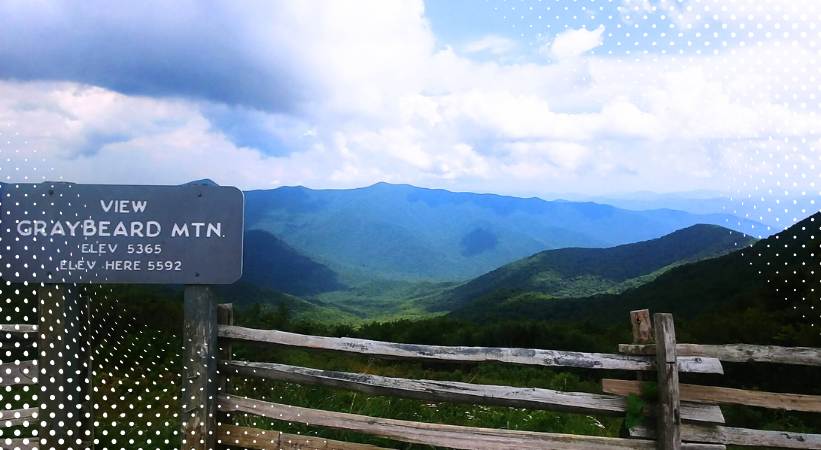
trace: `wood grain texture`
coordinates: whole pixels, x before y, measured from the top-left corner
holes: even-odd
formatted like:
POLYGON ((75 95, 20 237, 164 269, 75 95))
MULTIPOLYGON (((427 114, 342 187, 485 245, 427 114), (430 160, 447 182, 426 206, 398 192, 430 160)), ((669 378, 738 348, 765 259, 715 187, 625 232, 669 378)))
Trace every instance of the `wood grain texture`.
POLYGON ((654 315, 656 350, 658 393, 658 411, 656 417, 657 430, 660 430, 657 437, 659 450, 677 450, 681 448, 681 427, 679 384, 676 349, 676 340, 672 314, 658 313, 654 315))
POLYGON ((37 384, 38 376, 37 360, 29 360, 27 361, 21 361, 13 363, 8 363, 0 364, 0 386, 27 385, 37 384))
MULTIPOLYGON (((234 315, 233 304, 227 303, 229 304, 217 304, 217 321, 218 325, 234 325, 234 315)), ((232 347, 230 341, 228 342, 218 342, 218 347, 219 347, 217 355, 218 359, 218 363, 222 361, 230 361, 232 358, 232 347)), ((227 378, 224 373, 222 373, 218 364, 217 368, 218 374, 218 391, 222 393, 228 393, 229 388, 227 378)))
POLYGON ((216 355, 217 347, 217 319, 216 296, 210 286, 185 286, 184 298, 183 361, 181 406, 183 450, 208 450, 215 449, 216 441, 216 415, 217 373, 216 355))
MULTIPOLYGON (((694 344, 677 344, 676 351, 678 356, 699 356, 716 358, 722 361, 731 362, 761 362, 813 366, 821 366, 821 349, 808 347, 787 347, 743 344, 710 345, 694 344)), ((655 344, 640 345, 632 344, 619 344, 619 352, 631 355, 650 355, 655 353, 655 344)))
MULTIPOLYGON (((759 447, 774 447, 798 449, 821 449, 821 434, 812 434, 772 431, 759 430, 712 425, 683 424, 681 428, 682 438, 687 441, 695 441, 700 442, 759 447)), ((651 438, 655 436, 654 430, 641 426, 629 429, 631 436, 643 438, 651 438)))
POLYGON ((38 439, 31 437, 33 438, 16 438, 12 439, 6 438, 0 438, 0 450, 37 450, 39 447, 38 439))
POLYGON ((25 408, 27 409, 4 410, 0 410, 0 428, 5 428, 23 425, 27 423, 32 423, 39 415, 39 408, 25 408))
POLYGON ((36 339, 36 335, 38 332, 38 326, 34 324, 0 324, 0 339, 11 337, 14 337, 26 339, 36 339))
MULTIPOLYGON (((592 369, 635 370, 650 371, 655 370, 655 360, 647 356, 632 356, 613 354, 576 352, 517 348, 479 347, 445 346, 406 344, 350 338, 340 338, 305 335, 274 330, 263 330, 234 326, 219 326, 219 334, 221 338, 242 341, 267 343, 305 348, 358 353, 389 358, 405 358, 453 362, 500 362, 555 367, 571 367, 592 369)), ((694 357, 680 359, 679 364, 681 371, 701 373, 724 373, 719 360, 713 358, 694 357)))
POLYGON ((219 424, 217 439, 219 444, 246 449, 265 450, 389 450, 384 448, 366 444, 339 441, 312 436, 308 436, 285 433, 273 430, 267 430, 224 424, 219 424))
MULTIPOLYGON (((220 395, 218 399, 221 410, 229 412, 242 412, 278 420, 353 431, 380 436, 399 441, 460 449, 492 450, 512 448, 521 449, 564 449, 577 450, 632 449, 655 449, 655 442, 650 440, 614 438, 508 430, 481 428, 407 421, 372 417, 353 414, 319 410, 273 403, 230 395, 220 395)), ((707 450, 722 448, 707 444, 696 444, 684 448, 690 450, 702 449, 707 450)))
MULTIPOLYGON (((322 370, 272 363, 233 361, 221 363, 221 367, 229 374, 252 376, 303 384, 319 385, 362 392, 373 395, 396 396, 423 400, 529 408, 569 412, 614 415, 624 414, 626 410, 626 400, 619 396, 572 392, 566 392, 547 389, 514 387, 431 380, 414 380, 373 375, 322 370)), ((719 406, 693 404, 682 405, 682 416, 689 420, 713 423, 725 423, 719 406)), ((650 408, 649 414, 655 412, 650 408)))
POLYGON ((649 310, 643 308, 643 310, 630 311, 630 316, 633 340, 633 344, 647 344, 652 342, 654 337, 653 329, 649 310))
MULTIPOLYGON (((790 411, 821 412, 821 396, 796 394, 764 392, 723 387, 706 386, 689 384, 679 384, 680 398, 684 401, 712 404, 731 404, 751 406, 790 411)), ((616 395, 625 396, 632 394, 641 395, 642 382, 630 380, 602 379, 602 392, 616 395)), ((682 404, 682 419, 688 419, 684 414, 684 404, 682 404)))

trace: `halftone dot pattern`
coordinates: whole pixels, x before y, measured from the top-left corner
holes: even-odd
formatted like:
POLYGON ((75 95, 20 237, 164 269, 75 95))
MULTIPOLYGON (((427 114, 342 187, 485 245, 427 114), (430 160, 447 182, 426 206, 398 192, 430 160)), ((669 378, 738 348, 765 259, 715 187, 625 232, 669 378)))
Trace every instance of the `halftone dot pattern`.
MULTIPOLYGON (((150 330, 125 313, 126 309, 109 286, 93 285, 25 283, 14 284, 4 280, 0 292, 0 370, 0 447, 4 448, 77 449, 160 449, 179 448, 179 354, 174 336, 150 330)), ((0 128, 0 155, 5 161, 0 170, 7 189, 0 205, 9 198, 15 182, 42 183, 27 200, 25 216, 47 218, 46 210, 63 202, 82 202, 67 189, 59 189, 45 181, 60 180, 27 141, 17 139, 12 123, 0 128)), ((56 274, 47 273, 40 257, 45 245, 58 246, 64 243, 51 238, 45 243, 32 236, 21 254, 11 254, 8 243, 0 242, 0 276, 11 268, 8 257, 24 261, 23 267, 35 278, 49 283, 60 282, 56 274)), ((0 227, 13 226, 6 217, 0 217, 0 227)))
MULTIPOLYGON (((723 160, 727 185, 736 194, 728 200, 727 211, 750 221, 734 225, 749 226, 748 233, 761 237, 777 232, 818 211, 821 192, 817 186, 819 157, 819 53, 821 1, 729 0, 656 1, 646 0, 509 0, 485 3, 503 17, 517 34, 536 50, 560 33, 572 29, 601 30, 603 45, 590 50, 591 59, 570 63, 568 73, 577 84, 591 83, 590 65, 617 63, 619 68, 605 81, 622 83, 627 89, 639 90, 660 76, 647 70, 647 62, 663 65, 663 73, 683 83, 697 76, 704 85, 688 94, 704 102, 706 115, 712 105, 723 106, 713 127, 704 131, 697 124, 681 123, 680 135, 707 136, 702 143, 723 160), (744 116, 749 105, 765 105, 755 113, 759 119, 744 116), (768 121, 767 132, 760 121, 768 121)), ((42 284, 1 285, 0 323, 0 334, 0 432, 0 446, 11 449, 33 440, 37 442, 63 430, 43 428, 56 417, 40 417, 39 408, 53 399, 66 378, 86 378, 90 391, 70 391, 71 404, 58 405, 64 420, 57 425, 90 433, 69 437, 72 448, 82 448, 89 440, 102 449, 160 449, 180 447, 178 391, 185 386, 178 369, 181 365, 178 339, 142 327, 127 311, 111 287, 70 285, 56 291, 42 284), (68 373, 54 372, 55 361, 41 358, 68 348, 88 353, 88 364, 68 373), (45 339, 56 325, 72 331, 54 340, 45 339), (55 344, 57 348, 38 348, 40 341, 55 344)), ((820 319, 817 296, 819 279, 796 279, 797 267, 820 266, 816 248, 808 253, 796 237, 784 235, 774 250, 777 259, 761 267, 759 273, 776 286, 787 304, 800 311, 813 325, 820 319)), ((8 182, 58 181, 62 179, 27 141, 19 141, 12 124, 0 124, 0 180, 8 182)), ((241 395, 273 402, 283 399, 275 387, 255 379, 235 376, 228 379, 241 395)), ((275 423, 249 414, 233 414, 227 418, 234 423, 262 428, 275 423)), ((820 229, 806 229, 814 243, 821 232, 821 223, 813 222, 820 229)), ((3 259, 21 256, 0 254, 0 276, 7 266, 3 259)), ((259 438, 279 443, 279 432, 259 438)), ((663 156, 676 165, 675 153, 663 156)), ((752 265, 762 256, 750 254, 752 265)), ((32 260, 31 271, 42 269, 32 260)), ((325 441, 318 437, 316 447, 321 448, 325 441)))
MULTIPOLYGON (((821 2, 810 0, 532 0, 507 0, 485 2, 507 21, 512 29, 534 49, 550 44, 557 34, 571 30, 601 30, 601 44, 587 51, 591 58, 568 67, 571 78, 591 83, 591 65, 617 63, 600 83, 623 82, 628 96, 641 108, 659 77, 674 77, 688 96, 676 100, 699 102, 706 117, 715 118, 710 126, 682 120, 680 136, 692 135, 694 146, 710 152, 732 196, 726 200, 725 211, 743 219, 730 225, 760 239, 778 233, 819 211, 821 202, 819 183, 821 156, 818 148, 821 137, 821 82, 821 2)), ((808 253, 796 239, 790 239, 777 252, 758 255, 747 252, 752 266, 756 259, 776 259, 758 270, 761 276, 775 286, 776 293, 814 327, 821 317, 820 277, 813 268, 806 277, 797 277, 803 268, 821 266, 817 248, 808 253)), ((665 156, 671 165, 680 163, 674 151, 665 156)), ((808 237, 817 243, 816 233, 808 237)))

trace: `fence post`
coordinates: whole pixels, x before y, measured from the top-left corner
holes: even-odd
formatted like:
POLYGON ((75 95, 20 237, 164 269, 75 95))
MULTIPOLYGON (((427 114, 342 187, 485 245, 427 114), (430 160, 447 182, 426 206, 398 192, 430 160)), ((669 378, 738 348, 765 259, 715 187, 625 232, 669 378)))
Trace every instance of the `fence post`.
POLYGON ((678 374, 676 350, 676 341, 673 317, 667 313, 655 313, 654 317, 656 350, 656 358, 658 382, 658 404, 656 434, 658 450, 679 450, 681 446, 680 428, 681 424, 680 411, 679 379, 678 374))
POLYGON ((653 327, 650 316, 650 312, 646 309, 631 311, 630 313, 630 317, 632 328, 633 344, 650 344, 653 340, 653 327))
MULTIPOLYGON (((218 359, 217 363, 219 376, 218 390, 222 393, 227 393, 227 378, 223 372, 219 369, 219 361, 230 361, 232 358, 232 351, 231 342, 225 341, 219 344, 218 359)), ((225 304, 219 304, 217 307, 217 321, 218 325, 234 325, 234 317, 233 304, 229 303, 225 304)))
POLYGON ((181 397, 182 411, 182 450, 216 450, 216 431, 217 354, 217 311, 215 294, 210 286, 200 286, 190 285, 185 287, 184 296, 183 365, 182 393, 181 397))
MULTIPOLYGON (((230 341, 226 340, 218 344, 217 361, 218 385, 217 389, 219 394, 228 394, 228 380, 224 369, 220 365, 220 361, 228 361, 232 359, 232 349, 230 341)), ((233 304, 228 303, 217 305, 217 325, 234 325, 234 317, 233 304)), ((224 420, 229 424, 231 423, 230 417, 231 413, 225 413, 218 416, 217 427, 221 427, 221 421, 224 420)))
MULTIPOLYGON (((648 309, 630 311, 630 318, 632 329, 632 344, 648 344, 653 342, 653 327, 648 309)), ((639 381, 645 381, 645 373, 638 371, 635 378, 639 381)))
POLYGON ((46 284, 37 289, 39 330, 37 347, 38 357, 38 378, 40 407, 38 436, 41 449, 92 448, 90 397, 89 353, 87 340, 88 320, 85 296, 80 293, 77 285, 46 284))

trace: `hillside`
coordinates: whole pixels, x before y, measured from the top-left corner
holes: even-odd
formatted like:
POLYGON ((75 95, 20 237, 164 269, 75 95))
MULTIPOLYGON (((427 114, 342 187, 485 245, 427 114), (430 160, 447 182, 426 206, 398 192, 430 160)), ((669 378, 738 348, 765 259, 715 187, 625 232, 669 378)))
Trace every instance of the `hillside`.
MULTIPOLYGON (((357 273, 395 279, 441 281, 465 280, 542 250, 569 247, 606 247, 656 238, 682 228, 701 223, 736 227, 740 220, 730 215, 716 214, 702 215, 664 209, 645 211, 632 211, 589 202, 547 201, 536 198, 521 198, 487 194, 461 193, 403 185, 380 183, 366 188, 343 190, 314 190, 302 187, 284 187, 272 190, 246 192, 246 227, 252 230, 263 230, 281 238, 297 251, 341 273, 357 273)), ((741 226, 747 230, 751 224, 744 222, 741 226)))
MULTIPOLYGON (((816 283, 806 283, 817 278, 813 275, 816 265, 821 213, 817 213, 785 231, 758 242, 752 246, 720 257, 683 265, 670 270, 645 285, 616 294, 606 294, 580 298, 552 299, 536 292, 500 290, 490 293, 450 314, 455 317, 477 321, 509 319, 590 321, 603 323, 616 320, 623 321, 630 310, 644 308, 672 313, 681 318, 694 317, 710 312, 720 318, 722 311, 731 311, 732 316, 738 316, 746 310, 763 310, 780 311, 802 319, 817 320, 820 301, 816 283)), ((733 335, 733 328, 744 325, 728 321, 717 334, 733 335)))
POLYGON ((719 226, 699 224, 689 227, 655 239, 608 248, 570 248, 544 251, 502 267, 454 288, 441 296, 433 307, 438 310, 457 309, 473 300, 499 290, 537 293, 556 298, 586 296, 607 292, 614 293, 646 283, 674 266, 724 254, 750 245, 756 240, 751 237, 719 226))
POLYGON ((235 284, 215 287, 221 302, 232 303, 238 307, 251 307, 260 312, 276 312, 281 319, 283 323, 292 320, 307 321, 321 323, 349 324, 362 320, 357 315, 340 307, 316 300, 304 298, 264 288, 244 282, 239 282, 235 284))
POLYGON ((250 230, 245 233, 244 239, 243 272, 241 282, 257 286, 263 289, 277 291, 299 296, 310 295, 342 289, 346 287, 338 280, 337 274, 329 268, 301 254, 284 242, 271 234, 260 230, 250 230))

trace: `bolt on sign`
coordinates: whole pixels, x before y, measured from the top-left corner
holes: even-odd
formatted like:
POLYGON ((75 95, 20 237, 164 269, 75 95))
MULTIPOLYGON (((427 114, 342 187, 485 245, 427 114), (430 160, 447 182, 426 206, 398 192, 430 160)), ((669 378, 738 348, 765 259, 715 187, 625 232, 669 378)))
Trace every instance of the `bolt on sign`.
POLYGON ((99 185, 45 182, 36 184, 0 184, 0 278, 10 282, 161 284, 229 284, 239 279, 242 272, 244 194, 236 188, 204 184, 190 184, 174 186, 99 185))

